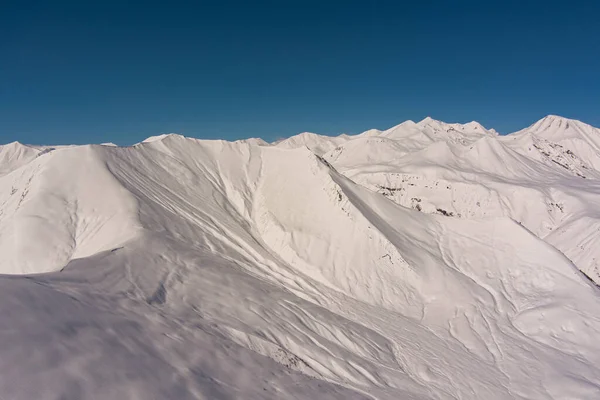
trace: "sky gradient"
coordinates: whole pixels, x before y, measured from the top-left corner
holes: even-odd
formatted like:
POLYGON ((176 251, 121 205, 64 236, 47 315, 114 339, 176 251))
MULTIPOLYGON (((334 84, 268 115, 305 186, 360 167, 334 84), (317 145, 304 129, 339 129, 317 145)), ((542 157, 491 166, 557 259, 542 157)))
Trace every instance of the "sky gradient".
POLYGON ((101 143, 133 144, 151 135, 174 132, 194 137, 233 139, 259 136, 269 141, 307 131, 325 134, 358 133, 371 128, 385 129, 408 119, 417 121, 427 116, 448 122, 465 122, 476 120, 505 134, 524 127, 551 113, 600 126, 600 2, 506 1, 435 1, 409 2, 393 1, 153 2, 82 2, 60 1, 22 1, 2 6, 0 13, 0 141, 38 144, 101 143))

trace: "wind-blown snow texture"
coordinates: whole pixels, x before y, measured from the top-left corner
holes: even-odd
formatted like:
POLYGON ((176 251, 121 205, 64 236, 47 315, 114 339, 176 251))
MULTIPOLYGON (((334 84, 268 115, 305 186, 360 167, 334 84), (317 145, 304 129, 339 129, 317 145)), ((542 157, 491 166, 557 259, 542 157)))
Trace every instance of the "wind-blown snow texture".
POLYGON ((334 138, 305 133, 271 145, 259 139, 234 142, 200 140, 164 134, 128 148, 110 144, 50 148, 13 143, 0 147, 0 274, 0 399, 292 399, 600 399, 600 290, 593 281, 600 284, 600 130, 578 121, 550 116, 519 132, 503 137, 475 122, 462 125, 426 119, 418 123, 408 121, 388 130, 334 138))

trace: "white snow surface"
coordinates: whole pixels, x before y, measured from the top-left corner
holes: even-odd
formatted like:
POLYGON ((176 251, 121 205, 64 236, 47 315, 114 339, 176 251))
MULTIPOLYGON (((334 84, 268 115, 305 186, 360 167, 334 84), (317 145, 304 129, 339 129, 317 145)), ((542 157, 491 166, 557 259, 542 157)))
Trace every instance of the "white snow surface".
POLYGON ((600 399, 600 288, 600 210, 600 130, 578 121, 550 115, 522 131, 503 137, 475 122, 453 125, 428 118, 417 123, 408 121, 385 131, 372 130, 353 136, 329 137, 306 133, 270 145, 258 138, 232 142, 199 140, 172 134, 154 137, 130 147, 102 146, 36 147, 13 143, 0 147, 0 361, 0 399, 600 399))

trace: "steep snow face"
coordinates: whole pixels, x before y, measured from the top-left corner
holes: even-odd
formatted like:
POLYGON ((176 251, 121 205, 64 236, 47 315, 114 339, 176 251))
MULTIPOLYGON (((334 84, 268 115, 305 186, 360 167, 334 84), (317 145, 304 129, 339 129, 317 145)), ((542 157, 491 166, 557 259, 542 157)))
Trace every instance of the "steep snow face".
POLYGON ((600 394, 600 297, 598 289, 579 269, 595 280, 600 216, 600 181, 591 169, 584 178, 516 144, 544 139, 540 133, 503 138, 475 123, 461 125, 429 120, 408 122, 387 130, 331 139, 310 135, 275 146, 256 141, 203 141, 170 134, 129 147, 83 146, 60 148, 7 167, 10 171, 0 178, 0 269, 11 274, 57 271, 35 276, 0 276, 0 317, 7 328, 0 330, 0 397, 19 399, 44 398, 201 398, 474 399, 596 399, 600 394))
POLYGON ((312 283, 306 286, 321 285, 368 304, 375 305, 392 310, 401 310, 408 315, 420 315, 420 280, 390 241, 356 210, 342 189, 331 178, 329 168, 307 149, 298 151, 269 151, 264 153, 262 174, 254 202, 254 224, 266 246, 295 270, 294 276, 306 275, 312 283), (324 225, 332 228, 323 229, 324 225))

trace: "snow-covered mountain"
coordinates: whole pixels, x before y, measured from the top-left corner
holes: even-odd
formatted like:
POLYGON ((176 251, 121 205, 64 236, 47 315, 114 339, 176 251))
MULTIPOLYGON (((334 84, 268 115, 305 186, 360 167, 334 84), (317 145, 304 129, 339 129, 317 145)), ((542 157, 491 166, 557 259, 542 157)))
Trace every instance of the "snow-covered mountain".
POLYGON ((201 399, 335 398, 340 399, 600 399, 600 288, 600 266, 600 129, 552 115, 523 130, 503 137, 477 123, 449 124, 428 118, 417 123, 408 121, 385 131, 372 130, 353 136, 329 137, 306 133, 272 144, 256 139, 233 142, 198 140, 172 134, 153 137, 130 147, 105 146, 35 147, 13 143, 0 147, 0 274, 0 399, 104 399, 127 398, 201 399))

